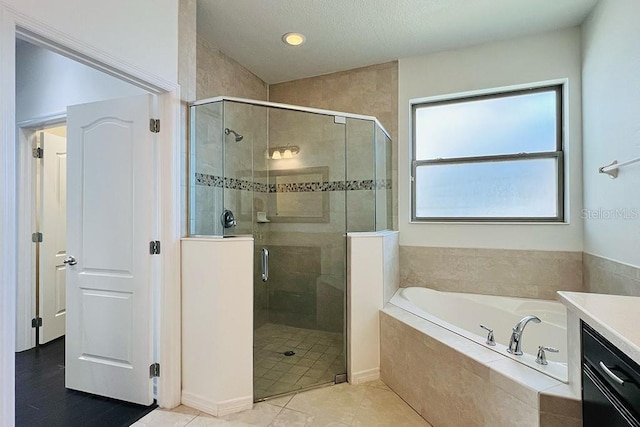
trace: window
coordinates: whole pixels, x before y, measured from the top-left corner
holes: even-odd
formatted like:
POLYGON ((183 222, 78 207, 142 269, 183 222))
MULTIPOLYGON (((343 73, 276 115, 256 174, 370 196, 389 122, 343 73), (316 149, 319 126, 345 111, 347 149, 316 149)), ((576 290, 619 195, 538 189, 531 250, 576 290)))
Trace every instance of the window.
POLYGON ((412 221, 512 221, 559 222, 564 220, 562 128, 562 85, 440 101, 413 104, 412 221))

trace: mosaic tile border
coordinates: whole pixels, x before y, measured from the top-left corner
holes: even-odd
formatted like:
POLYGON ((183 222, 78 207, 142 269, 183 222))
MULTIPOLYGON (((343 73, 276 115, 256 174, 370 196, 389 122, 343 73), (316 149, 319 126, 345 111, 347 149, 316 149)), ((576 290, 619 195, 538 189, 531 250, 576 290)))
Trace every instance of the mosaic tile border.
POLYGON ((199 173, 195 173, 195 180, 196 185, 208 186, 213 187, 240 190, 268 193, 311 192, 344 191, 383 189, 391 190, 392 186, 391 180, 380 180, 376 181, 370 180, 337 181, 321 182, 307 182, 301 183, 275 184, 255 183, 250 181, 199 173))

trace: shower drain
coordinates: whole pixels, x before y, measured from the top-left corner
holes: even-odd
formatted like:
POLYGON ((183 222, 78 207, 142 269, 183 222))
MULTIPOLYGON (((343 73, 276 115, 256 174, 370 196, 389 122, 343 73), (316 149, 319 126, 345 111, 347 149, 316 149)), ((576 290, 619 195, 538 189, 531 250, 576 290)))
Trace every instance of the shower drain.
POLYGON ((295 355, 295 352, 291 350, 287 351, 286 350, 283 354, 288 357, 295 355))

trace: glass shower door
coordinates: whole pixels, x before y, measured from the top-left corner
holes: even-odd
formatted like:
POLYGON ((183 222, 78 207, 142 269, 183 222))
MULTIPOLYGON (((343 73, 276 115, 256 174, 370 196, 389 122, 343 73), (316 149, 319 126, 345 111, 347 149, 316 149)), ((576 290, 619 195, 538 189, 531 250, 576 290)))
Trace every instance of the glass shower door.
POLYGON ((267 139, 254 143, 253 233, 255 240, 254 308, 254 396, 257 400, 333 382, 346 376, 345 337, 346 289, 345 125, 331 116, 291 110, 267 107, 267 139))

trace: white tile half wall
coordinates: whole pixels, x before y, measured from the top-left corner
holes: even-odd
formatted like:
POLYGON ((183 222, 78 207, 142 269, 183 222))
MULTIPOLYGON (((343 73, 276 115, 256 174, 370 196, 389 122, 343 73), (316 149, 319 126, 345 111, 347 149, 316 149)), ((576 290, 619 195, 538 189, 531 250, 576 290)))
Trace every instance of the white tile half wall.
POLYGON ((348 315, 348 352, 347 367, 349 383, 356 384, 378 379, 380 375, 380 345, 379 312, 399 287, 399 243, 397 230, 376 232, 348 233, 348 300, 347 305, 348 315))
POLYGON ((228 238, 186 238, 182 240, 182 403, 215 416, 220 416, 249 409, 253 407, 253 239, 249 236, 228 238))

